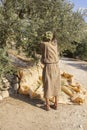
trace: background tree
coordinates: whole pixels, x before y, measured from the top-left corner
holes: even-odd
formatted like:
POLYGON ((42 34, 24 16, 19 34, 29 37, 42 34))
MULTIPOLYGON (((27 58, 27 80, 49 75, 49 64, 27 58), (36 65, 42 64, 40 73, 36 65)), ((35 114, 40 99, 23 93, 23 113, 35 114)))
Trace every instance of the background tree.
POLYGON ((57 0, 14 0, 16 1, 10 0, 2 0, 2 7, 1 5, 2 11, 1 10, 2 17, 1 28, 1 32, 3 36, 1 43, 5 46, 6 42, 10 44, 8 45, 11 45, 11 42, 14 41, 16 46, 16 48, 20 48, 20 46, 24 48, 26 52, 28 52, 29 55, 34 55, 38 50, 38 43, 41 42, 42 38, 42 36, 45 32, 49 30, 54 32, 55 33, 58 40, 58 42, 60 46, 60 51, 61 53, 66 50, 68 49, 71 51, 72 51, 77 47, 73 44, 74 40, 75 42, 79 42, 82 38, 83 31, 85 26, 85 22, 80 12, 74 12, 72 11, 73 7, 73 5, 67 1, 57 0))
POLYGON ((84 39, 80 42, 80 45, 79 43, 76 49, 77 51, 75 53, 75 57, 77 57, 82 60, 86 60, 87 62, 87 29, 86 31, 86 35, 84 39))
MULTIPOLYGON (((80 12, 82 11, 73 12, 72 10, 74 6, 69 2, 65 0, 0 0, 0 49, 3 49, 2 53, 3 51, 3 54, 5 50, 8 51, 8 49, 16 50, 25 52, 27 56, 31 57, 35 57, 38 52, 39 54, 39 44, 42 40, 43 39, 43 35, 46 31, 50 31, 54 32, 58 41, 59 46, 60 50, 60 54, 63 55, 63 53, 68 51, 69 52, 73 54, 74 54, 77 47, 84 37, 84 31, 87 26, 85 20, 84 22, 84 17, 83 13, 80 12)), ((4 57, 0 58, 1 59, 4 57)))

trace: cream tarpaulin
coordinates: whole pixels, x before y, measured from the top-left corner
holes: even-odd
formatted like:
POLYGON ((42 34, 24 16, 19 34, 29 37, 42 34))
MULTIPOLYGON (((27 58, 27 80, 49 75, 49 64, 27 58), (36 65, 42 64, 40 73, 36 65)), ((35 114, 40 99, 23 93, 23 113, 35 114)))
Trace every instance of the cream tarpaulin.
MULTIPOLYGON (((19 88, 19 93, 22 94, 30 95, 31 98, 35 98, 44 99, 43 97, 43 93, 42 76, 42 71, 43 65, 40 63, 38 63, 38 64, 25 69, 21 68, 23 69, 18 70, 18 75, 20 79, 19 88)), ((62 89, 59 99, 59 103, 70 104, 71 104, 75 103, 80 104, 84 103, 87 95, 87 91, 84 87, 79 84, 81 83, 76 83, 74 80, 74 79, 73 75, 63 72, 61 72, 61 91, 62 89)), ((53 98, 49 99, 52 101, 53 101, 53 98)))

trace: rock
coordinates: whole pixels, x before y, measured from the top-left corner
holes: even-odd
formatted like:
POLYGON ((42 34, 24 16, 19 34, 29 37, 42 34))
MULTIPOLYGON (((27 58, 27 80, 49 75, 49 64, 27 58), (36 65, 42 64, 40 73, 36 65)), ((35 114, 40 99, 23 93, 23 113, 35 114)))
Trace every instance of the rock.
POLYGON ((0 89, 0 94, 1 96, 1 92, 2 92, 0 89))
POLYGON ((80 123, 79 128, 81 128, 83 130, 83 127, 80 123))
POLYGON ((14 88, 13 90, 12 88, 8 90, 10 96, 11 95, 15 94, 14 88))
POLYGON ((1 87, 0 85, 0 90, 3 91, 5 91, 9 89, 9 87, 2 85, 1 87))
POLYGON ((5 91, 9 89, 10 87, 10 83, 5 77, 1 77, 0 84, 0 89, 1 91, 5 91))
POLYGON ((75 93, 77 94, 74 94, 72 98, 71 97, 72 102, 80 104, 84 103, 85 101, 86 96, 80 93, 75 93))
POLYGON ((23 69, 19 70, 18 75, 20 79, 20 84, 19 93, 22 94, 20 93, 25 94, 31 95, 29 96, 32 97, 36 97, 40 95, 36 93, 39 93, 39 91, 41 91, 42 94, 42 88, 41 86, 41 90, 40 87, 42 83, 41 81, 42 75, 42 68, 41 64, 39 65, 40 64, 36 65, 32 67, 31 67, 28 69, 23 69), (38 89, 38 92, 35 92, 37 91, 38 89))
POLYGON ((3 98, 0 94, 0 101, 4 100, 3 99, 3 98))
POLYGON ((3 85, 0 79, 0 93, 2 91, 2 87, 3 85))
POLYGON ((4 98, 9 97, 9 92, 7 91, 2 91, 2 97, 4 98))
POLYGON ((19 84, 17 83, 15 84, 14 85, 14 90, 17 91, 19 87, 19 84))
POLYGON ((5 88, 9 89, 10 87, 10 83, 8 82, 4 84, 4 88, 5 88))

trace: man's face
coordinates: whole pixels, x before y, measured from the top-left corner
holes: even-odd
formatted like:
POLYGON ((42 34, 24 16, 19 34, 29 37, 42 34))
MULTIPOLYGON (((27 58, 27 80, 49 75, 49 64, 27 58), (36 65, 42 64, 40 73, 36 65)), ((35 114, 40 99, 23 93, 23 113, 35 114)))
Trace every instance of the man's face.
POLYGON ((46 32, 46 38, 52 40, 53 38, 53 33, 49 31, 50 32, 46 32))

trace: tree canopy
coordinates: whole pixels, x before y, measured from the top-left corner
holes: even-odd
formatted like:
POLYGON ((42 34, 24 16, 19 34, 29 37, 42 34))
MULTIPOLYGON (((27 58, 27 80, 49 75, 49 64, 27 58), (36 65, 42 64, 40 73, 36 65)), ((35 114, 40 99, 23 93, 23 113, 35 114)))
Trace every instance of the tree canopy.
POLYGON ((64 51, 66 49, 73 49, 72 43, 75 41, 75 42, 79 42, 82 38, 83 33, 85 26, 85 22, 83 18, 81 13, 77 11, 78 12, 74 12, 72 11, 73 7, 73 4, 69 3, 68 1, 62 0, 14 0, 2 0, 0 11, 1 16, 0 17, 0 32, 1 36, 0 41, 1 44, 0 45, 3 46, 7 44, 5 43, 9 43, 9 45, 11 45, 13 41, 14 41, 17 48, 21 47, 20 46, 24 47, 25 50, 29 52, 29 55, 32 55, 34 51, 36 51, 38 48, 38 43, 42 40, 42 36, 45 32, 50 30, 51 31, 55 33, 56 37, 61 48, 61 51, 64 51))
POLYGON ((84 19, 84 15, 79 11, 73 12, 73 8, 75 6, 67 0, 0 0, 0 48, 15 49, 19 50, 20 52, 20 47, 30 58, 31 56, 35 57, 35 54, 39 52, 39 44, 42 40, 43 34, 47 31, 52 31, 54 34, 55 32, 56 39, 58 40, 59 50, 60 48, 60 53, 61 55, 64 51, 68 50, 73 53, 75 52, 78 45, 78 43, 79 45, 84 37, 85 40, 85 34, 84 36, 85 31, 84 31, 87 26, 85 21, 84 19))

